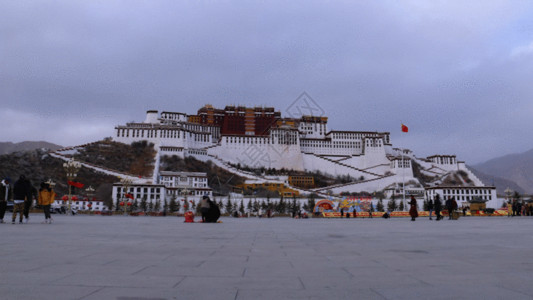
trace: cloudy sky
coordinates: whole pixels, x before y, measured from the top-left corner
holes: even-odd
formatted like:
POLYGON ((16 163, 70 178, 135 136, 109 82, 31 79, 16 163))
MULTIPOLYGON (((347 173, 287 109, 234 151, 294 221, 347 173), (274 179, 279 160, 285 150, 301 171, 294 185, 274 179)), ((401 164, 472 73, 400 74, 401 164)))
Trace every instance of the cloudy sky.
POLYGON ((523 152, 532 148, 533 94, 533 2, 526 1, 172 1, 37 1, 6 0, 0 3, 0 141, 44 140, 67 146, 93 141, 112 135, 114 126, 131 121, 143 121, 147 109, 195 113, 199 107, 208 103, 220 108, 230 104, 275 106, 284 116, 304 91, 314 100, 316 112, 329 116, 329 129, 344 130, 389 131, 394 146, 410 148, 420 157, 436 154, 456 154, 460 160, 473 164, 506 154, 523 152), (401 122, 409 126, 409 134, 400 133, 401 122))

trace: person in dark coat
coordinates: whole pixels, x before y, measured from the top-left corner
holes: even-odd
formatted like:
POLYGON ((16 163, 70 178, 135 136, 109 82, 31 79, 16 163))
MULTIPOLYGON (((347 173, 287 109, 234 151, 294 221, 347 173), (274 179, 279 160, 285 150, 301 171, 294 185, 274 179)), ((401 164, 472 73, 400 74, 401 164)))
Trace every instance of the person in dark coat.
POLYGON ((457 207, 457 203, 454 198, 455 197, 452 197, 447 200, 446 201, 446 207, 448 211, 449 216, 449 220, 452 220, 452 217, 453 213, 457 207))
POLYGON ((441 203, 439 194, 437 194, 435 198, 434 205, 435 212, 436 216, 436 220, 438 221, 443 218, 442 217, 441 214, 440 215, 442 209, 442 205, 441 203))
POLYGON ((4 223, 3 219, 7 208, 7 201, 13 200, 12 199, 12 190, 10 184, 10 178, 6 178, 0 182, 0 223, 4 223))
POLYGON ((14 199, 13 197, 14 202, 14 206, 12 220, 13 225, 16 219, 17 214, 20 213, 19 223, 22 224, 24 209, 24 204, 28 198, 30 202, 32 198, 32 192, 31 187, 26 178, 25 175, 21 175, 19 179, 15 184, 13 189, 14 199))
POLYGON ((433 201, 430 198, 427 205, 429 213, 429 220, 432 220, 432 214, 434 207, 433 201))
POLYGON ((203 196, 208 198, 206 199, 210 206, 205 218, 205 222, 210 223, 216 223, 218 220, 220 216, 220 210, 216 202, 210 200, 208 196, 203 196))
POLYGON ((412 219, 411 220, 411 221, 415 221, 416 217, 418 217, 417 204, 417 202, 413 195, 412 197, 411 195, 411 199, 409 203, 411 206, 409 212, 410 215, 412 219))
POLYGON ((26 223, 28 223, 29 219, 29 212, 33 203, 33 198, 38 199, 38 190, 32 185, 30 181, 26 178, 26 183, 28 186, 29 191, 30 189, 30 195, 26 200, 24 203, 24 215, 26 223))

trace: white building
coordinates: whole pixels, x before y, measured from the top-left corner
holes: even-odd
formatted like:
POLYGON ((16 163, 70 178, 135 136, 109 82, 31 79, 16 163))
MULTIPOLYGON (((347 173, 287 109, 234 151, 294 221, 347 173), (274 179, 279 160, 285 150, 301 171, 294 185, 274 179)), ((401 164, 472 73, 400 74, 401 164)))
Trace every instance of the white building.
MULTIPOLYGON (((161 155, 176 155, 180 157, 192 156, 202 161, 212 160, 219 166, 241 165, 256 168, 296 170, 313 172, 318 171, 334 176, 350 176, 358 181, 321 189, 337 194, 342 192, 381 191, 389 186, 411 181, 420 184, 419 180, 414 175, 412 161, 420 166, 418 171, 427 177, 431 177, 438 183, 440 177, 455 171, 464 171, 472 178, 474 186, 485 186, 470 171, 463 162, 459 162, 454 155, 436 155, 421 159, 416 157, 410 150, 393 148, 389 132, 353 131, 343 131, 329 130, 327 122, 329 118, 322 116, 303 116, 299 118, 281 118, 281 114, 272 108, 252 108, 228 106, 223 109, 215 109, 207 104, 198 111, 198 115, 187 115, 183 113, 148 111, 145 121, 141 123, 129 123, 116 127, 115 141, 130 144, 137 141, 147 140, 155 145, 157 153, 155 174, 159 174, 158 164, 161 155)), ((166 186, 165 194, 178 196, 183 188, 166 186)), ((175 183, 175 179, 158 179, 156 175, 153 181, 175 183)), ((195 190, 195 197, 208 191, 195 190)))
POLYGON ((468 201, 476 199, 481 199, 487 201, 492 201, 497 199, 496 188, 492 186, 439 186, 437 187, 432 187, 426 188, 426 200, 434 200, 436 195, 438 194, 442 202, 453 197, 457 202, 459 207, 466 206, 470 205, 468 201))
POLYGON ((166 196, 169 200, 172 196, 183 197, 186 193, 189 198, 200 198, 205 195, 212 197, 212 189, 208 185, 207 173, 197 172, 181 172, 161 171, 159 174, 159 183, 165 186, 166 196))
MULTIPOLYGON (((85 198, 76 196, 72 196, 72 200, 71 204, 73 209, 80 211, 102 211, 108 208, 104 205, 104 201, 94 198, 85 198)), ((60 199, 56 199, 52 205, 52 207, 63 207, 68 208, 68 197, 64 196, 64 197, 60 199)))
POLYGON ((209 187, 206 173, 196 172, 177 172, 161 171, 159 174, 159 183, 152 184, 146 183, 133 183, 126 188, 124 185, 118 182, 113 185, 112 193, 113 203, 117 203, 117 198, 119 202, 135 201, 139 204, 144 200, 148 203, 155 205, 158 201, 162 211, 165 199, 169 203, 172 198, 179 200, 186 197, 189 200, 198 201, 205 195, 212 196, 212 191, 209 187))

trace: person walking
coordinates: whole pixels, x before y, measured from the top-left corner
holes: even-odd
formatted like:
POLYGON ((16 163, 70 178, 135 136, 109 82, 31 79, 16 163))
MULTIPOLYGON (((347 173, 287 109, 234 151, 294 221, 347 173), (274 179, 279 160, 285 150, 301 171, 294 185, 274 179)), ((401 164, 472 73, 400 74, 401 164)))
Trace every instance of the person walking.
POLYGON ((210 200, 208 196, 206 195, 204 195, 201 200, 200 202, 201 214, 202 218, 202 222, 206 222, 206 217, 208 213, 210 206, 210 200))
POLYGON ((417 202, 413 195, 412 197, 411 195, 411 199, 409 203, 411 206, 409 212, 409 213, 411 217, 411 221, 415 221, 416 217, 418 217, 417 204, 417 202))
POLYGON ((41 187, 38 194, 38 202, 43 208, 45 219, 44 223, 51 224, 53 220, 52 219, 50 215, 50 209, 51 205, 54 201, 56 195, 49 183, 42 182, 41 187))
POLYGON ((22 224, 24 211, 24 204, 27 199, 31 200, 32 195, 31 190, 27 182, 25 175, 21 175, 15 184, 13 189, 14 199, 14 206, 12 220, 12 224, 15 224, 16 217, 19 212, 20 214, 19 223, 22 224))
POLYGON ((442 207, 442 203, 441 203, 439 194, 437 194, 434 201, 434 207, 436 216, 436 220, 438 221, 442 219, 441 213, 442 207))
POLYGON ((3 219, 7 208, 7 201, 12 200, 12 190, 10 184, 10 178, 6 178, 1 181, 0 186, 0 223, 4 223, 3 219))
POLYGON ((453 214, 455 210, 456 208, 457 210, 457 202, 456 202, 454 197, 450 197, 452 198, 448 198, 448 200, 446 200, 446 207, 448 211, 449 216, 449 220, 452 220, 453 214))
POLYGON ((429 215, 429 220, 432 220, 432 214, 434 207, 433 200, 429 199, 427 206, 428 207, 429 215))
POLYGON ((32 185, 30 181, 26 178, 26 183, 30 191, 30 195, 27 198, 24 203, 24 212, 25 222, 28 223, 29 221, 29 212, 33 203, 34 199, 38 200, 38 193, 36 188, 32 185))

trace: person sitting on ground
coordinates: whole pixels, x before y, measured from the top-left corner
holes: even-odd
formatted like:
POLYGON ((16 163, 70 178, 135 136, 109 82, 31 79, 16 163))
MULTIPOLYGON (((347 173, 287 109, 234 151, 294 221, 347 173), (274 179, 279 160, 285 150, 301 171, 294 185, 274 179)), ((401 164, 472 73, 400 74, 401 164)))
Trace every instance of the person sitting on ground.
POLYGON ((208 196, 203 196, 206 197, 207 197, 207 202, 208 202, 210 206, 208 211, 206 215, 206 221, 204 222, 211 223, 216 223, 218 220, 220 216, 220 210, 218 206, 215 202, 210 200, 208 196))
POLYGON ((206 216, 210 207, 209 201, 208 203, 209 197, 206 195, 204 195, 200 201, 201 214, 202 218, 202 222, 206 222, 206 216))

